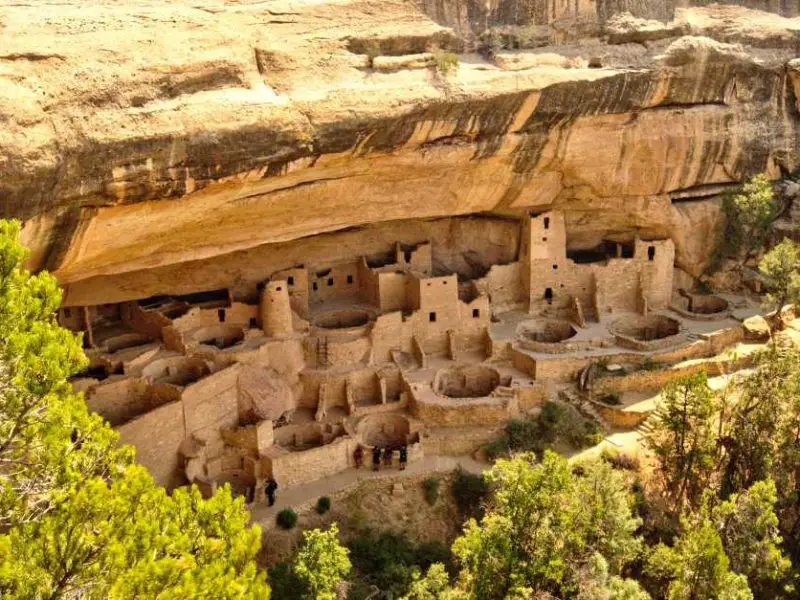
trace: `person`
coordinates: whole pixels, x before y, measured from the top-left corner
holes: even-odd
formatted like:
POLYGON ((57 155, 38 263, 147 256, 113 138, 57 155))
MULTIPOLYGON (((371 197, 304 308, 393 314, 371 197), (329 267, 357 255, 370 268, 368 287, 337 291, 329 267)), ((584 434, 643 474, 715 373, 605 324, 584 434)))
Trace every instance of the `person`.
POLYGON ((266 485, 265 490, 268 501, 268 506, 273 506, 275 502, 275 493, 278 488, 278 484, 274 478, 270 477, 266 485))
POLYGON ((372 455, 373 471, 378 471, 380 467, 381 451, 379 447, 375 446, 372 451, 372 455))
POLYGON ((391 446, 387 446, 384 451, 383 459, 385 467, 391 467, 393 458, 393 450, 391 446))
POLYGON ((354 457, 355 467, 358 469, 362 467, 363 461, 363 448, 359 443, 354 451, 354 457))
POLYGON ((400 470, 405 470, 408 458, 407 453, 407 447, 408 446, 404 445, 400 447, 399 454, 400 470))

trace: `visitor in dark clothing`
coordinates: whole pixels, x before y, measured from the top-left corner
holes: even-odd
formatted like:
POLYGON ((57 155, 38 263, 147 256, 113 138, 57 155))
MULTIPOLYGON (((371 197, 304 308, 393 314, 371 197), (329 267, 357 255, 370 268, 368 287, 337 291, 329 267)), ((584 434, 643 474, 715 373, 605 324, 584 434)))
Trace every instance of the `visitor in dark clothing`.
POLYGON ((358 470, 363 464, 363 457, 364 453, 363 448, 359 443, 356 448, 354 452, 354 458, 355 466, 358 470))
POLYGON ((372 451, 372 455, 373 471, 378 471, 380 467, 381 455, 381 451, 379 447, 375 446, 372 451))
POLYGON ((275 502, 275 493, 278 489, 278 485, 274 478, 271 477, 268 481, 265 488, 265 492, 267 497, 269 506, 273 506, 275 502))
POLYGON ((399 454, 400 470, 405 470, 408 458, 407 450, 407 446, 403 445, 399 450, 399 454))
POLYGON ((393 449, 389 446, 387 446, 384 451, 383 458, 384 465, 391 468, 393 459, 393 449))

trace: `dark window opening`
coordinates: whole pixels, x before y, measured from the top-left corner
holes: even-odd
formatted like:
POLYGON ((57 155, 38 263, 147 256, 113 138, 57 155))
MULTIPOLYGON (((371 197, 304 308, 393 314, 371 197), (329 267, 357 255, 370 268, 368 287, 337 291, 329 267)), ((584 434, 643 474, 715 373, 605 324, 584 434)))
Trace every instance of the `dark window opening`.
POLYGON ((542 240, 543 242, 547 242, 548 237, 547 239, 547 237, 543 237, 542 240))
POLYGON ((444 280, 443 279, 442 284, 445 285, 447 284, 447 280, 444 280))
POLYGON ((276 289, 276 291, 280 291, 282 290, 282 286, 277 286, 276 289))
POLYGON ((312 287, 314 291, 318 290, 318 286, 317 282, 313 282, 312 287))
POLYGON ((334 279, 332 278, 328 278, 327 280, 327 284, 330 288, 331 287, 334 285, 334 279))
POLYGON ((412 251, 410 250, 404 250, 404 259, 406 263, 412 262, 411 261, 412 255, 412 251))
POLYGON ((473 308, 472 313, 473 318, 479 318, 480 316, 480 310, 478 309, 474 309, 473 308))
POLYGON ((351 275, 347 275, 347 282, 348 284, 352 284, 353 282, 353 276, 351 275))
POLYGON ((287 280, 287 282, 289 286, 293 286, 294 284, 294 278, 293 276, 289 276, 287 280))
POLYGON ((190 304, 200 306, 206 308, 211 308, 221 306, 228 306, 230 298, 227 289, 221 289, 204 292, 194 293, 180 296, 176 296, 176 299, 181 300, 190 304))
POLYGON ((655 257, 655 252, 656 250, 654 246, 649 246, 648 249, 648 260, 653 261, 655 257))
POLYGON ((257 328, 258 326, 257 320, 255 317, 251 317, 249 320, 249 327, 252 328, 257 328))
POLYGON ((218 319, 220 323, 226 322, 225 321, 226 317, 226 313, 225 309, 218 309, 218 319))
POLYGON ((436 322, 436 313, 434 312, 430 312, 429 315, 429 321, 432 322, 436 322))
POLYGON ((553 297, 553 293, 552 288, 546 288, 544 295, 545 300, 549 303, 552 303, 553 297))
POLYGON ((257 284, 257 291, 261 291, 264 289, 265 285, 265 283, 263 282, 261 282, 257 284))
POLYGON ((549 217, 545 217, 544 220, 544 229, 549 229, 550 219, 549 217))
POLYGON ((552 266, 553 270, 557 270, 558 269, 558 265, 555 264, 552 266))

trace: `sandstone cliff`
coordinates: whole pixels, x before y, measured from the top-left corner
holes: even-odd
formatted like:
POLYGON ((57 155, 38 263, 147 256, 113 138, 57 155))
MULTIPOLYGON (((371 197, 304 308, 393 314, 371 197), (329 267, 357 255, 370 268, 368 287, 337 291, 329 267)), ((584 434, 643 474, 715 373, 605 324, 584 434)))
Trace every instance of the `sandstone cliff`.
POLYGON ((473 214, 513 216, 549 207, 565 210, 571 247, 590 247, 602 240, 672 236, 676 245, 676 265, 697 277, 707 263, 718 215, 717 193, 760 170, 777 177, 797 169, 798 124, 796 47, 800 25, 798 1, 771 12, 774 3, 752 1, 743 6, 692 6, 706 2, 588 1, 551 3, 540 0, 338 0, 51 2, 0 5, 0 215, 23 218, 33 266, 51 268, 65 285, 69 304, 87 304, 201 290, 285 268, 297 262, 291 243, 310 243, 335 254, 350 238, 354 255, 368 239, 413 241, 438 234, 445 253, 452 240, 442 232, 462 225, 424 220, 473 214), (460 53, 460 67, 449 75, 438 71, 427 51, 436 46, 460 53), (354 242, 353 227, 362 227, 363 236, 354 242))

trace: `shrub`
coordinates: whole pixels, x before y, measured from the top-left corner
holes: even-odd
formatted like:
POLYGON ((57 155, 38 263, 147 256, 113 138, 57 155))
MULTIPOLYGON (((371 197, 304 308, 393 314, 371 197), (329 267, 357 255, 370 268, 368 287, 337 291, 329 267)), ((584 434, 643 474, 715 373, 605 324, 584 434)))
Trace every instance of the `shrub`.
POLYGON ((326 496, 322 496, 317 500, 316 508, 317 512, 321 515, 326 513, 330 510, 331 506, 331 502, 330 498, 326 496))
POLYGON ((459 68, 459 59, 458 54, 436 47, 431 49, 436 67, 437 71, 445 75, 459 68))
POLYGON ((298 577, 294 572, 290 562, 281 562, 268 569, 268 578, 272 593, 271 596, 282 600, 303 600, 308 597, 308 591, 305 582, 298 577))
POLYGON ((482 516, 484 502, 487 500, 490 494, 490 489, 488 483, 483 476, 470 473, 464 470, 459 467, 454 473, 454 477, 451 487, 451 492, 461 513, 465 518, 474 517, 478 518, 482 516))
POLYGON ((607 462, 616 469, 634 471, 638 471, 640 466, 639 460, 637 456, 625 453, 615 448, 605 447, 602 452, 601 458, 607 462))
POLYGON ((287 508, 282 510, 277 514, 276 521, 279 526, 284 529, 288 530, 293 528, 296 524, 298 517, 297 513, 290 508, 287 508))
POLYGON ((426 478, 422 483, 426 501, 431 506, 435 504, 439 494, 439 489, 440 479, 437 477, 426 478))

